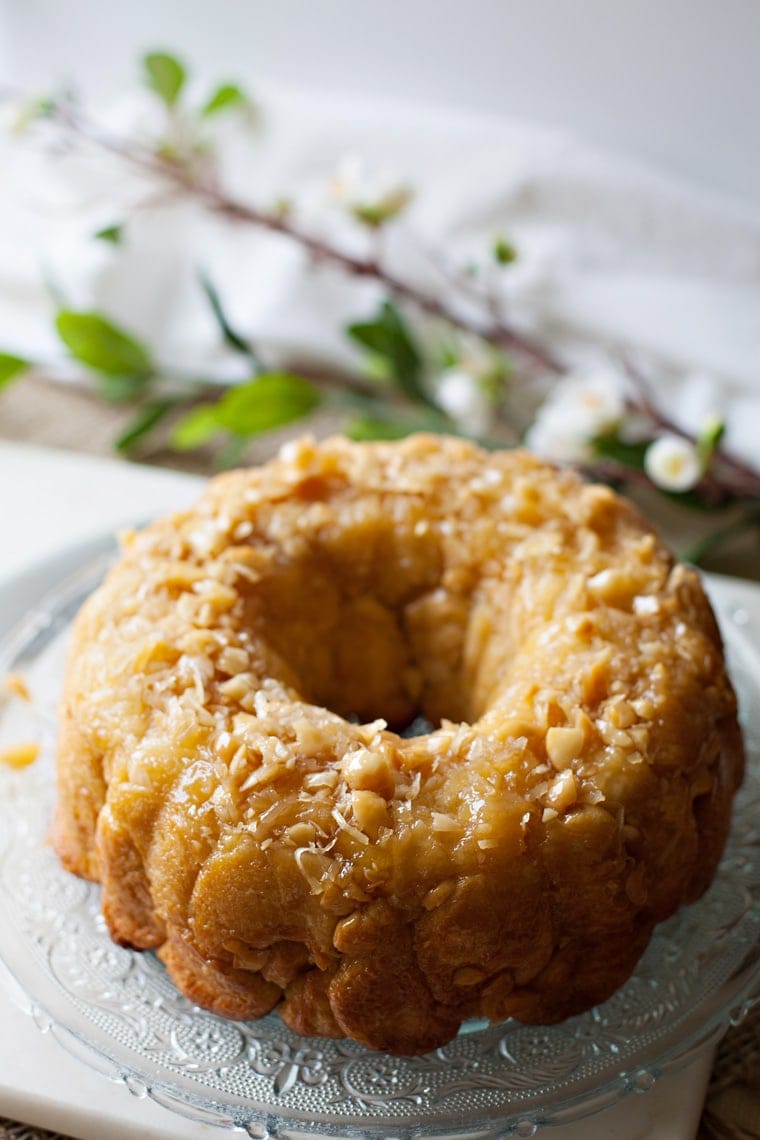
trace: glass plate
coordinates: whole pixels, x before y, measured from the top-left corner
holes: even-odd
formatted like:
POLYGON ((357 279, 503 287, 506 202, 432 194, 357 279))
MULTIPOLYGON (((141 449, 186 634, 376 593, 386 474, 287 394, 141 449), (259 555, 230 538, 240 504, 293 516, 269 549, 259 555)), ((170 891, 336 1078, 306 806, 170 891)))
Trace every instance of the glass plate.
POLYGON ((635 974, 607 1003, 553 1027, 468 1024, 452 1043, 423 1057, 401 1058, 373 1053, 351 1042, 300 1038, 273 1015, 251 1023, 230 1022, 203 1012, 179 995, 154 954, 129 952, 111 943, 99 912, 99 888, 64 872, 45 840, 53 802, 54 715, 68 630, 81 601, 98 582, 109 559, 104 556, 45 597, 0 649, 0 672, 21 671, 32 691, 32 703, 9 699, 0 715, 0 746, 32 739, 41 743, 41 758, 23 771, 0 770, 0 957, 38 1024, 95 1069, 183 1115, 212 1124, 241 1128, 252 1137, 343 1136, 378 1138, 531 1136, 543 1125, 566 1123, 611 1105, 629 1092, 646 1090, 665 1072, 687 1064, 737 1022, 760 996, 760 661, 752 644, 760 644, 760 593, 745 585, 713 580, 709 586, 719 611, 744 714, 750 769, 737 803, 731 838, 716 881, 704 898, 659 927, 635 974))

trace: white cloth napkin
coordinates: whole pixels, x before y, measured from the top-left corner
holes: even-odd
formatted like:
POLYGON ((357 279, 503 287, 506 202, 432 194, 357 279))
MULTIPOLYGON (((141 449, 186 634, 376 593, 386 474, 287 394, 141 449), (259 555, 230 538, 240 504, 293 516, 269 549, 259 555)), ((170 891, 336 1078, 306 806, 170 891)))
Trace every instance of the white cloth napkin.
MULTIPOLYGON (((311 91, 272 89, 259 93, 264 123, 253 132, 232 115, 210 128, 229 190, 240 197, 268 206, 281 194, 292 200, 302 225, 358 249, 363 240, 329 196, 328 184, 338 161, 347 153, 359 154, 371 169, 391 170, 416 189, 412 208, 387 235, 386 256, 397 271, 424 285, 437 280, 432 251, 443 251, 452 265, 487 261, 494 236, 502 233, 516 246, 520 259, 499 276, 498 288, 512 320, 557 343, 576 361, 621 348, 644 349, 657 361, 658 396, 689 427, 713 410, 727 416, 730 442, 749 459, 760 460, 760 213, 676 181, 569 135, 503 120, 417 111, 415 107, 364 105, 311 91)), ((5 135, 0 153, 0 347, 52 361, 62 357, 51 328, 51 282, 72 306, 98 308, 149 340, 162 360, 200 375, 210 370, 235 378, 243 367, 225 351, 198 284, 200 266, 214 279, 232 319, 267 352, 288 349, 339 362, 351 357, 342 329, 347 320, 369 314, 381 294, 375 283, 350 281, 331 270, 310 265, 302 252, 286 240, 209 217, 189 202, 141 204, 146 186, 112 160, 43 152, 31 141, 5 135), (125 241, 119 247, 93 240, 96 229, 128 218, 125 241)), ((112 129, 149 134, 157 128, 157 110, 147 94, 126 99, 103 115, 112 129)))

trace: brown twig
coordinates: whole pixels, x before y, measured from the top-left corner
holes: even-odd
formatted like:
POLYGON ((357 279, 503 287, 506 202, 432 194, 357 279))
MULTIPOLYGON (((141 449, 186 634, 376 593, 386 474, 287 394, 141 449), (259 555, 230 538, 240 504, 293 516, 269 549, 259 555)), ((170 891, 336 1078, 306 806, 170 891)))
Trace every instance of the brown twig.
POLYGON ((194 195, 210 209, 230 220, 247 223, 294 240, 318 262, 333 264, 354 277, 379 281, 394 296, 412 305, 422 312, 498 346, 516 352, 543 370, 560 375, 565 369, 554 355, 526 335, 503 323, 494 321, 481 321, 467 317, 453 309, 440 298, 424 292, 387 269, 379 259, 374 257, 361 258, 347 253, 301 230, 288 220, 230 198, 212 185, 195 182, 180 170, 169 166, 166 172, 178 187, 194 195))

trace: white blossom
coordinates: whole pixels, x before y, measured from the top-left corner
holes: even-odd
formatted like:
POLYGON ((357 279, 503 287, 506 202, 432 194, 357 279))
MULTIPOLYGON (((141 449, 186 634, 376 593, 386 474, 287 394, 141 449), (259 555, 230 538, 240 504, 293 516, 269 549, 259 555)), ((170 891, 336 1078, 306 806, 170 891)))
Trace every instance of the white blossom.
POLYGON ((398 215, 408 204, 413 196, 411 188, 393 171, 380 168, 370 169, 358 154, 348 154, 340 161, 332 178, 330 186, 332 197, 359 220, 372 225, 379 225, 398 215))
POLYGON ((595 373, 572 373, 558 382, 540 408, 525 438, 526 445, 545 458, 560 462, 585 462, 594 457, 590 443, 595 437, 617 428, 625 412, 621 379, 613 371, 600 371, 595 373))
POLYGON ((645 470, 651 481, 664 490, 682 492, 691 489, 699 480, 703 473, 703 465, 696 448, 690 441, 673 434, 664 434, 653 441, 648 447, 644 457, 645 470))
POLYGON ((451 367, 438 376, 435 392, 435 400, 438 405, 465 433, 476 437, 486 435, 491 425, 494 410, 493 405, 477 378, 460 367, 451 367))

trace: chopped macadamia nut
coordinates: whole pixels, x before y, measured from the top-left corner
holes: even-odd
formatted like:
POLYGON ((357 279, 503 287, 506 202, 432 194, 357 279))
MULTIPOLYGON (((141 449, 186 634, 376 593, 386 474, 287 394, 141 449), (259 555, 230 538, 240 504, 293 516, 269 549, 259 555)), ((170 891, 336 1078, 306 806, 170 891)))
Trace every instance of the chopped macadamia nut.
POLYGON ((250 662, 248 654, 244 649, 232 646, 228 646, 222 650, 217 659, 217 666, 220 672, 232 677, 245 672, 249 668, 250 662))
POLYGON ((548 757, 553 767, 557 770, 562 770, 569 767, 581 754, 584 742, 584 731, 579 727, 562 727, 556 726, 548 729, 546 736, 546 747, 548 757))
POLYGON ((555 779, 546 797, 551 807, 561 811, 575 803, 577 799, 577 786, 573 772, 568 769, 559 773, 555 779))
POLYGON ((386 755, 381 752, 375 752, 365 748, 361 748, 350 753, 343 765, 344 776, 349 787, 356 790, 369 790, 385 796, 391 795, 395 785, 393 771, 386 755))
POLYGON ((27 702, 31 702, 31 694, 24 676, 20 673, 15 672, 6 674, 4 681, 6 690, 9 694, 27 702))
POLYGON ((31 765, 36 761, 40 753, 40 744, 30 742, 13 745, 0 749, 0 764, 15 769, 22 769, 31 765))
POLYGON ((351 794, 351 814, 358 827, 372 838, 376 836, 380 827, 388 823, 388 806, 385 798, 370 790, 354 790, 351 794))

